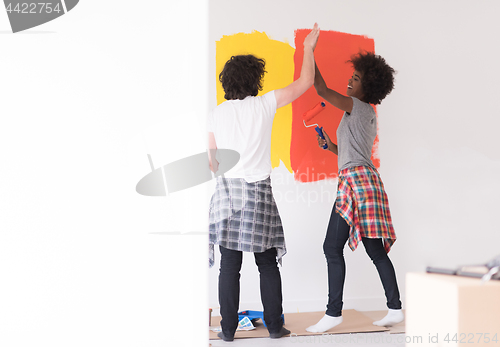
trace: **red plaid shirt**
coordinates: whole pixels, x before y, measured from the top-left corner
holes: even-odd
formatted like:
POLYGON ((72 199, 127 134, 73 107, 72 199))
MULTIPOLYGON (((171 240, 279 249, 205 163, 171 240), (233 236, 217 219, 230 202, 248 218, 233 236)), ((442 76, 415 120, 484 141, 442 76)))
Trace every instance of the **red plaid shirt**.
POLYGON ((361 240, 361 237, 374 238, 382 238, 386 252, 388 253, 396 238, 392 222, 387 196, 385 192, 383 184, 377 171, 371 167, 365 166, 356 166, 343 169, 339 174, 338 186, 336 202, 336 210, 347 222, 350 226, 349 247, 354 251, 361 240))

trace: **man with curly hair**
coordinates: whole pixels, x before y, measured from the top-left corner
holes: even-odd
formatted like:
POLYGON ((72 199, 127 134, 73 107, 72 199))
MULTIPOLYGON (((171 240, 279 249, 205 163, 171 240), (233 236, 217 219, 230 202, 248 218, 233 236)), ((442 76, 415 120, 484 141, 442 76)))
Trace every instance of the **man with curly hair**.
POLYGON ((253 252, 260 275, 260 288, 263 307, 263 318, 271 338, 279 338, 290 333, 283 325, 282 314, 282 292, 280 272, 277 264, 286 252, 283 228, 271 187, 270 173, 272 169, 270 156, 271 146, 271 131, 276 110, 292 102, 313 85, 315 72, 313 52, 319 36, 319 30, 317 23, 304 41, 304 57, 300 77, 288 86, 257 96, 262 87, 262 81, 265 71, 265 61, 252 55, 233 56, 228 60, 219 76, 227 100, 215 108, 208 117, 209 160, 212 171, 217 172, 219 158, 214 155, 217 148, 233 149, 240 154, 240 161, 222 177, 217 177, 216 187, 210 203, 209 212, 209 265, 214 266, 214 245, 218 244, 221 255, 219 279, 219 299, 222 331, 217 335, 225 341, 232 341, 238 325, 239 291, 240 270, 242 265, 242 252, 253 252))
POLYGON ((372 149, 377 133, 377 120, 375 112, 371 104, 379 104, 394 88, 394 69, 390 67, 382 57, 370 52, 364 52, 353 56, 350 61, 355 69, 348 82, 346 96, 328 88, 316 65, 314 86, 318 94, 331 104, 345 112, 337 129, 337 144, 332 143, 325 130, 323 139, 317 135, 319 147, 327 145, 327 149, 338 156, 339 177, 336 202, 333 207, 323 247, 327 262, 329 295, 325 316, 316 324, 305 329, 311 332, 324 332, 342 323, 343 290, 345 277, 345 264, 343 250, 347 242, 353 252, 361 240, 378 272, 387 298, 388 314, 382 319, 372 324, 380 326, 391 326, 404 320, 395 271, 391 261, 387 255, 396 239, 387 198, 382 181, 371 159, 372 149))

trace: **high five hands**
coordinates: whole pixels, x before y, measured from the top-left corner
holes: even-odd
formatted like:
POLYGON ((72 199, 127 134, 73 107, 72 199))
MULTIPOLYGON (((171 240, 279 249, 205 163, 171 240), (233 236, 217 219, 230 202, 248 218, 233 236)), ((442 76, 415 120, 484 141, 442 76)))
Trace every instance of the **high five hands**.
POLYGON ((304 40, 304 49, 306 49, 308 47, 312 48, 313 52, 314 51, 319 37, 320 31, 319 27, 317 23, 315 23, 312 30, 311 31, 304 40))

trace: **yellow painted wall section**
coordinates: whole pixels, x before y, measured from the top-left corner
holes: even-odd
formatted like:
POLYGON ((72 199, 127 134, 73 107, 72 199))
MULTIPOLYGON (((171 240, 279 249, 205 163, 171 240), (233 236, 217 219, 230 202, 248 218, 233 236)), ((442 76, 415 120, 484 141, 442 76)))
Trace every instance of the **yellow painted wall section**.
MULTIPOLYGON (((218 78, 226 62, 231 56, 236 55, 252 54, 257 57, 265 60, 266 64, 265 68, 267 72, 264 77, 263 85, 263 89, 258 95, 262 95, 269 91, 282 88, 293 82, 294 70, 294 55, 295 49, 286 43, 271 39, 265 32, 259 32, 255 31, 249 34, 245 33, 239 33, 232 35, 224 36, 218 41, 216 41, 216 78, 217 104, 224 102, 224 92, 218 78)), ((273 168, 278 167, 281 160, 288 170, 292 172, 290 160, 290 149, 292 125, 292 105, 290 104, 277 110, 273 125, 271 147, 271 162, 273 168)))

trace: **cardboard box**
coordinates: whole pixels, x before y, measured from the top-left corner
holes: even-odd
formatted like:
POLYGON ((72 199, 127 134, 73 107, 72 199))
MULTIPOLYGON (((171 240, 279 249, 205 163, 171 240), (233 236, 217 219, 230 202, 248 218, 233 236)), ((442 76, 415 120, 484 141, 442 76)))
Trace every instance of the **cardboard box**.
POLYGON ((480 346, 500 346, 500 281, 494 280, 482 283, 480 279, 449 275, 422 273, 408 273, 406 277, 406 346, 418 345, 441 346, 475 345, 480 346))

